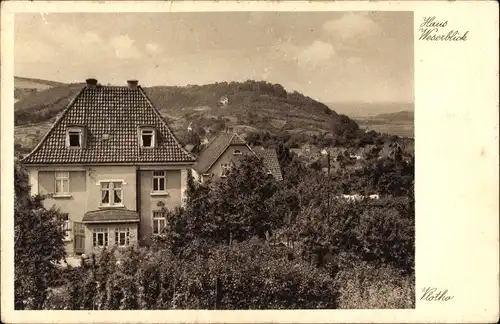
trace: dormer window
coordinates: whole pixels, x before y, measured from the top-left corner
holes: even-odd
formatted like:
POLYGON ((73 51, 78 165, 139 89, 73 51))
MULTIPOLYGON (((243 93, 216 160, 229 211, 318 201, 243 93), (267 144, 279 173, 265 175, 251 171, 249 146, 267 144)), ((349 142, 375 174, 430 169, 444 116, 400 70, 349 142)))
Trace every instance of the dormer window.
POLYGON ((242 152, 239 150, 234 150, 233 155, 242 155, 242 152))
POLYGON ((83 148, 84 146, 84 135, 83 128, 79 127, 71 127, 67 129, 66 137, 66 141, 67 147, 72 148, 83 148))
POLYGON ((155 145, 155 132, 153 128, 141 128, 139 134, 139 140, 141 147, 146 148, 153 148, 155 145))

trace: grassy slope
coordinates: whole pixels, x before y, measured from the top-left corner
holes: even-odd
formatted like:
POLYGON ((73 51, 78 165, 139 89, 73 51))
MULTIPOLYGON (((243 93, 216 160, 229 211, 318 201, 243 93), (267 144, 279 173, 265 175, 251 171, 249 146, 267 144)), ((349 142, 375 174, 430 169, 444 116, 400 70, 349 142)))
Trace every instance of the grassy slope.
POLYGON ((14 86, 17 88, 32 88, 40 90, 43 90, 51 87, 64 85, 64 83, 53 81, 31 78, 19 77, 15 76, 14 79, 14 86))

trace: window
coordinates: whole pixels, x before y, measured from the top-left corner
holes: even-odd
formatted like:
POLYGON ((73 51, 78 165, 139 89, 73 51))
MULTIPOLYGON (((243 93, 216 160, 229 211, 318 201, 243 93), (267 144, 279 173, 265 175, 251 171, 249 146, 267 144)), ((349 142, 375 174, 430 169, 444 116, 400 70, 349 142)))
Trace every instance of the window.
POLYGON ((73 148, 79 148, 83 147, 83 132, 81 128, 69 128, 67 131, 67 146, 73 148))
POLYGON ((153 192, 165 192, 166 190, 166 171, 153 171, 153 192))
POLYGON ((221 164, 221 177, 227 177, 228 174, 230 169, 230 165, 225 163, 223 164, 221 164))
POLYGON ((129 228, 116 228, 115 231, 115 244, 118 246, 122 246, 120 247, 126 246, 130 244, 130 232, 129 228))
POLYGON ((155 211, 153 211, 153 234, 156 235, 161 234, 166 224, 166 220, 161 211, 157 210, 155 211))
POLYGON ((233 153, 233 155, 242 155, 242 152, 239 150, 235 150, 233 153))
POLYGON ((68 195, 69 193, 69 172, 56 172, 55 175, 55 191, 56 195, 68 195))
POLYGON ((118 205, 121 206, 123 205, 122 200, 123 195, 122 190, 122 182, 101 182, 101 192, 102 194, 101 205, 110 206, 118 205))
POLYGON ((108 229, 106 228, 95 228, 91 231, 93 231, 93 247, 103 248, 108 246, 108 229))
POLYGON ((60 215, 61 226, 62 230, 64 233, 65 234, 64 239, 66 241, 70 240, 71 236, 71 224, 69 218, 69 214, 65 213, 60 215))
POLYGON ((155 133, 153 129, 148 128, 146 129, 141 129, 140 134, 140 141, 141 147, 147 148, 151 148, 154 147, 155 141, 155 133))

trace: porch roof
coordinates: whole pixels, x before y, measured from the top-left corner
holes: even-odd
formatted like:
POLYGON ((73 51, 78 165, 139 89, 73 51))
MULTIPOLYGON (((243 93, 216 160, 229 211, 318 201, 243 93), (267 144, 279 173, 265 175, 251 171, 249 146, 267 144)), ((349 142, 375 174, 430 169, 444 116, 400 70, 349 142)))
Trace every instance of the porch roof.
POLYGON ((92 211, 87 212, 84 216, 82 222, 85 223, 114 223, 135 222, 139 222, 140 218, 139 214, 135 211, 131 210, 115 208, 108 208, 92 211))

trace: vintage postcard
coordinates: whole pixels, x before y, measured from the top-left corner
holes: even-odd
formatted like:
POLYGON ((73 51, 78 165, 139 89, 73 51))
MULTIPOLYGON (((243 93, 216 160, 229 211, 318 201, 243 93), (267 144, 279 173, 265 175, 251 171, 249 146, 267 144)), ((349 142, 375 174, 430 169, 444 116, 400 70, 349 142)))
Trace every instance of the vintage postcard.
POLYGON ((498 3, 486 1, 255 2, 9 1, 1 6, 1 236, 1 320, 6 323, 333 323, 368 322, 393 323, 494 323, 499 320, 498 108, 498 3))

